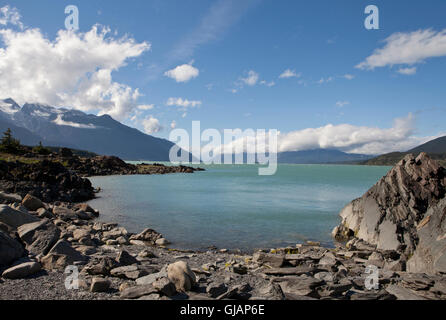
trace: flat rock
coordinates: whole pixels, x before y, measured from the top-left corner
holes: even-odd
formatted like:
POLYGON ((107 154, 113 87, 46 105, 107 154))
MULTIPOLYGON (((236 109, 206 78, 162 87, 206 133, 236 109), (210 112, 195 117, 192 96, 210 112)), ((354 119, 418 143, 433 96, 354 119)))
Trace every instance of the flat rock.
POLYGON ((12 267, 6 270, 2 273, 2 277, 4 278, 11 279, 18 279, 25 278, 38 272, 42 269, 40 263, 34 262, 27 262, 12 267))
POLYGON ((120 295, 121 299, 136 299, 140 297, 145 296, 152 294, 158 294, 158 291, 151 284, 149 285, 140 285, 128 288, 122 291, 120 295))
POLYGON ((167 271, 164 267, 160 272, 150 274, 136 279, 136 283, 139 285, 146 285, 151 284, 160 278, 168 276, 167 271))
POLYGON ((261 264, 265 264, 274 268, 278 268, 282 267, 285 263, 285 255, 281 254, 269 254, 261 252, 256 252, 253 256, 253 262, 255 262, 261 264))
POLYGON ((1 222, 14 228, 17 228, 22 225, 30 223, 39 221, 39 219, 31 215, 31 214, 16 210, 6 205, 2 204, 0 206, 0 222, 1 222))
POLYGON ((134 279, 134 280, 147 274, 147 273, 142 271, 138 269, 138 266, 134 265, 129 265, 131 266, 124 266, 115 268, 110 271, 110 275, 114 277, 124 278, 129 279, 134 279))
POLYGON ((316 288, 326 283, 322 280, 319 280, 315 278, 303 275, 299 277, 293 277, 277 278, 273 281, 278 282, 283 292, 302 296, 308 296, 315 295, 316 288))
POLYGON ((404 287, 396 285, 389 285, 385 290, 389 293, 394 296, 399 300, 426 300, 425 298, 419 295, 418 295, 413 291, 404 287))
POLYGON ((273 268, 262 271, 267 275, 284 276, 289 275, 300 275, 312 272, 314 271, 314 267, 304 266, 296 266, 298 267, 282 268, 273 268))

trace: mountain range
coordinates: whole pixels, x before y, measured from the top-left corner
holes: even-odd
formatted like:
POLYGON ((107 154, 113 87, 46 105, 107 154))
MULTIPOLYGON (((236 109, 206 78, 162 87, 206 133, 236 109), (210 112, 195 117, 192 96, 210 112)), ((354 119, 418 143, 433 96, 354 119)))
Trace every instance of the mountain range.
POLYGON ((431 158, 439 161, 442 165, 446 165, 446 136, 442 136, 444 137, 437 138, 405 152, 394 152, 386 154, 381 155, 366 161, 360 162, 360 164, 371 165, 385 165, 392 166, 396 164, 408 154, 418 154, 422 152, 426 152, 431 158))
POLYGON ((99 154, 117 156, 127 160, 142 160, 169 161, 169 151, 173 143, 167 140, 148 135, 134 128, 129 127, 115 120, 108 115, 97 116, 76 110, 52 107, 47 105, 26 103, 21 107, 12 99, 0 100, 0 130, 4 131, 8 128, 11 128, 13 135, 25 145, 36 145, 40 142, 47 146, 59 146, 90 151, 99 154))
MULTIPOLYGON (((18 105, 13 99, 0 100, 0 130, 5 131, 8 127, 12 130, 14 137, 18 138, 24 145, 36 145, 41 141, 43 145, 65 147, 88 151, 103 155, 114 155, 126 160, 136 160, 169 161, 169 151, 174 144, 170 141, 152 136, 118 122, 108 115, 98 116, 71 109, 59 108, 37 103, 26 103, 22 106, 18 105)), ((426 152, 435 159, 446 160, 446 136, 431 141, 406 152, 396 152, 378 156, 359 154, 350 154, 338 150, 320 149, 286 152, 278 153, 278 163, 307 164, 344 163, 357 163, 369 165, 394 165, 408 153, 426 152)))

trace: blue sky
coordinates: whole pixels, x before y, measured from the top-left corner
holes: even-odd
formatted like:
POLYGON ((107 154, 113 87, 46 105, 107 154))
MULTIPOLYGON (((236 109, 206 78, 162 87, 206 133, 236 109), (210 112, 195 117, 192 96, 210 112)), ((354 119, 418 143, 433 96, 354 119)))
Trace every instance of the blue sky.
MULTIPOLYGON (((79 34, 88 33, 96 23, 110 28, 109 38, 117 42, 123 35, 137 43, 145 43, 151 48, 128 58, 111 72, 113 80, 141 93, 119 116, 119 120, 156 136, 168 137, 173 120, 177 128, 190 129, 192 120, 200 120, 202 128, 254 128, 277 129, 284 133, 296 132, 295 139, 316 139, 319 146, 338 147, 343 150, 376 153, 408 147, 445 133, 445 88, 446 52, 442 30, 446 29, 446 1, 368 1, 352 0, 322 1, 275 1, 269 0, 223 1, 160 1, 39 1, 18 0, 0 2, 0 8, 7 6, 19 13, 22 26, 4 23, 1 27, 18 33, 38 27, 43 37, 54 43, 59 31, 65 29, 65 7, 71 3, 79 8, 79 34), (302 130, 322 128, 330 124, 335 127, 346 124, 354 128, 341 127, 328 133, 336 136, 338 131, 351 135, 367 135, 367 128, 380 129, 377 136, 396 134, 396 138, 388 142, 374 141, 324 144, 327 133, 314 133, 317 137, 310 137, 302 130), (414 38, 401 49, 415 52, 412 58, 391 58, 398 50, 398 42, 377 58, 383 65, 360 68, 356 67, 386 45, 385 39, 396 34, 414 38), (379 8, 380 30, 366 30, 364 8, 371 3, 379 8), (182 65, 188 65, 199 74, 181 83, 167 76, 166 72, 182 65), (196 107, 167 106, 168 98, 179 98, 189 101, 196 101, 196 107), (395 125, 396 118, 406 119, 402 129, 395 125), (433 34, 417 37, 416 31, 422 32, 430 29, 433 34), (137 109, 139 105, 154 105, 148 110, 137 109), (291 71, 292 77, 279 77, 287 70, 291 71), (423 41, 430 41, 430 45, 423 47, 423 41)), ((55 103, 47 94, 29 96, 45 103, 55 103)), ((87 112, 100 113, 100 109, 88 108, 87 112)), ((8 45, 0 42, 0 46, 8 50, 8 45)), ((313 144, 296 142, 297 146, 313 144)))

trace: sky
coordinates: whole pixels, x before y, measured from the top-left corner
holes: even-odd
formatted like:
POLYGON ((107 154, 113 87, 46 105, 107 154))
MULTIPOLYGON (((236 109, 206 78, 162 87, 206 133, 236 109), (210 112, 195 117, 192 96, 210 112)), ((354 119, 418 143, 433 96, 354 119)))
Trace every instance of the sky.
POLYGON ((94 114, 109 114, 116 119, 145 133, 164 138, 175 128, 190 130, 192 121, 201 120, 201 128, 230 129, 278 129, 280 152, 320 148, 338 149, 347 152, 377 154, 392 151, 404 151, 438 136, 446 135, 445 73, 446 69, 446 2, 441 0, 412 1, 312 0, 252 0, 116 1, 104 0, 88 1, 17 0, 0 2, 0 98, 12 98, 19 103, 36 102, 77 109, 94 114), (66 30, 65 21, 68 16, 64 10, 69 4, 78 7, 79 27, 77 31, 66 30), (364 22, 369 15, 364 12, 367 5, 375 5, 379 10, 379 29, 366 29, 364 22))

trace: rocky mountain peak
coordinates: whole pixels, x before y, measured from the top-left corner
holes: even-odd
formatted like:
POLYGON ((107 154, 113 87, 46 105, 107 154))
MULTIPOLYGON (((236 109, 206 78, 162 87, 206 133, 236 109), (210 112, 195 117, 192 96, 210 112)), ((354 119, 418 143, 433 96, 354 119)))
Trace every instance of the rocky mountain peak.
POLYGON ((1 111, 9 115, 13 114, 21 109, 21 108, 13 99, 9 98, 2 100, 0 100, 0 111, 1 111))

